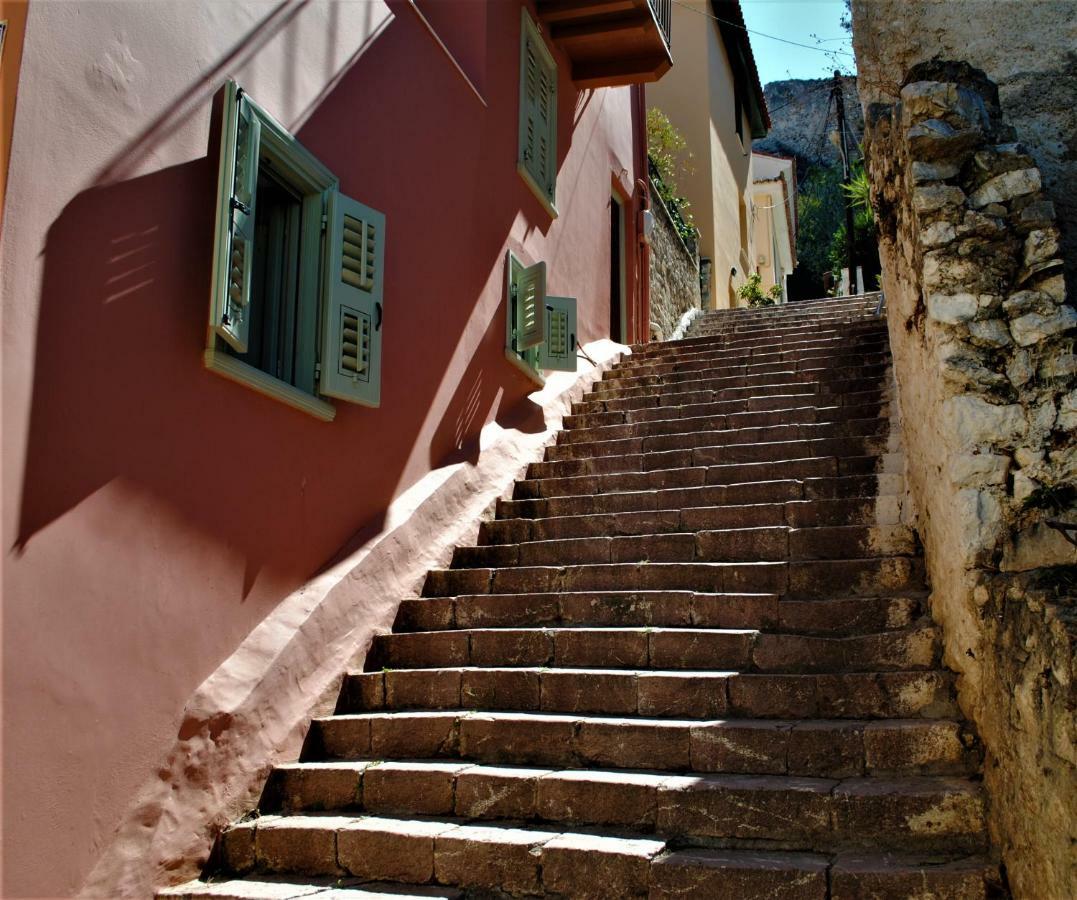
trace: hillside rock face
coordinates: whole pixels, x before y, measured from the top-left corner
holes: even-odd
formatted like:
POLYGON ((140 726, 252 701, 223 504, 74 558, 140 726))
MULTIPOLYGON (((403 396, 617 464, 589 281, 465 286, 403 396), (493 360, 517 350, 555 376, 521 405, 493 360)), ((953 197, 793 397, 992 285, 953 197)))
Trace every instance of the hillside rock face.
MULTIPOLYGON (((812 165, 839 163, 839 149, 829 140, 829 134, 836 128, 836 117, 830 98, 832 78, 820 79, 798 79, 772 82, 763 87, 773 125, 767 137, 753 142, 753 149, 757 151, 795 157, 800 171, 812 165)), ((855 77, 842 78, 848 127, 854 143, 862 141, 863 117, 855 77)))

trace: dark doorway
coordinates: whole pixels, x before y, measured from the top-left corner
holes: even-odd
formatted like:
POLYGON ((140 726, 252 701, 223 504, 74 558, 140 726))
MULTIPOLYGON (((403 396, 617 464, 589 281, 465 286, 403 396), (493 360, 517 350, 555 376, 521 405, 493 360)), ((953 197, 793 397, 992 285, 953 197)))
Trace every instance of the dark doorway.
POLYGON ((624 248, 623 244, 624 228, 624 210, 620 199, 615 195, 611 195, 610 214, 610 339, 619 342, 624 342, 625 336, 623 328, 624 310, 624 248))

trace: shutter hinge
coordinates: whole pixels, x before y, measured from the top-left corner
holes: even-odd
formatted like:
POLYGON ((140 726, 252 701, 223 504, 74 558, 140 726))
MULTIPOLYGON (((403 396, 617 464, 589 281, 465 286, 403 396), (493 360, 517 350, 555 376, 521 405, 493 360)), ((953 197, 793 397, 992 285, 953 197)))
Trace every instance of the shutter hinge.
POLYGON ((321 219, 321 230, 324 234, 327 231, 328 219, 327 213, 323 213, 321 219))
POLYGON ((320 381, 321 373, 321 362, 316 362, 314 369, 314 375, 315 381, 320 381))
POLYGON ((238 210, 245 215, 250 215, 251 211, 251 207, 234 197, 232 197, 230 201, 231 208, 234 210, 238 210))

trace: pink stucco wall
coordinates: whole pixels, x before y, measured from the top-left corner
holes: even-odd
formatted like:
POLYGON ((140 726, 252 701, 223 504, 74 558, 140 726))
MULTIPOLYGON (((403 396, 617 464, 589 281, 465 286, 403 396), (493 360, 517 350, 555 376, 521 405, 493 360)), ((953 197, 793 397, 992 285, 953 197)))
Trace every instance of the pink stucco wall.
MULTIPOLYGON (((558 219, 552 221, 515 172, 520 12, 514 1, 487 5, 483 46, 448 33, 486 102, 478 99, 406 2, 159 2, 32 3, 26 32, 0 255, 3 302, 3 896, 62 896, 77 892, 124 817, 136 788, 152 776, 181 731, 186 701, 258 624, 357 534, 376 533, 389 502, 434 468, 479 457, 477 433, 487 421, 530 432, 542 429, 542 415, 526 396, 534 387, 504 359, 503 264, 507 247, 526 260, 547 260, 550 293, 579 297, 581 344, 608 332, 608 201, 614 183, 630 196, 636 184, 640 126, 635 88, 576 92, 560 53, 558 219), (209 140, 211 97, 231 75, 340 177, 343 191, 388 214, 382 407, 376 411, 339 403, 336 421, 326 424, 205 371, 201 360, 207 314, 216 172, 209 140)), ((629 307, 639 307, 634 216, 629 216, 629 307)))

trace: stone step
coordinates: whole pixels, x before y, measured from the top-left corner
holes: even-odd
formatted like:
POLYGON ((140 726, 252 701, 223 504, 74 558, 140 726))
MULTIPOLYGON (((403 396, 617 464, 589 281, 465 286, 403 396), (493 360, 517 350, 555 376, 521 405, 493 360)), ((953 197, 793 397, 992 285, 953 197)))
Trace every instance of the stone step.
POLYGON ((739 467, 745 481, 731 483, 632 491, 615 491, 603 494, 588 493, 561 497, 497 500, 496 518, 537 518, 645 511, 674 508, 687 509, 801 501, 876 498, 893 502, 903 491, 904 477, 897 473, 870 472, 866 474, 813 477, 797 477, 794 471, 785 477, 774 475, 773 463, 739 467))
MULTIPOLYGON (((977 853, 986 849, 983 787, 966 780, 940 777, 826 779, 784 776, 696 775, 569 772, 544 776, 535 780, 534 825, 523 828, 500 819, 480 824, 447 815, 416 821, 409 810, 378 815, 268 815, 231 827, 225 841, 252 854, 254 867, 268 872, 321 875, 347 874, 380 880, 437 881, 453 886, 495 888, 512 894, 539 890, 546 844, 572 828, 615 827, 628 838, 658 835, 649 848, 655 856, 665 848, 665 839, 753 842, 766 839, 770 847, 822 851, 868 849, 872 851, 924 849, 943 841, 949 853, 977 853), (430 851, 429 857, 415 845, 416 830, 430 851), (399 832, 406 829, 410 840, 401 840, 399 832)), ((387 806, 407 806, 407 797, 420 794, 403 778, 382 777, 373 783, 386 785, 387 806)), ((445 793, 432 791, 424 805, 431 808, 445 793)), ((494 786, 480 782, 473 790, 478 793, 494 786)), ((373 779, 381 765, 364 772, 373 779)), ((239 857, 242 850, 229 850, 229 856, 239 857)))
POLYGON ((619 381, 627 379, 665 377, 697 370, 710 370, 718 374, 741 374, 751 376, 759 376, 777 371, 797 371, 803 369, 847 368, 890 363, 891 359, 888 343, 884 335, 868 338, 858 337, 842 343, 795 351, 775 350, 746 356, 719 343, 711 347, 701 346, 672 355, 652 358, 624 357, 604 374, 604 381, 619 381))
MULTIPOLYGON (((775 460, 722 463, 715 461, 704 463, 702 457, 715 457, 729 449, 730 456, 735 452, 728 448, 714 448, 707 450, 692 450, 694 464, 643 471, 519 480, 514 486, 513 499, 546 499, 587 495, 618 494, 720 485, 732 485, 818 478, 879 474, 889 469, 901 471, 890 454, 877 452, 854 456, 833 455, 796 457, 785 457, 775 460), (697 465, 694 461, 697 452, 701 459, 697 465)), ((750 499, 765 503, 769 498, 764 493, 750 499)), ((870 443, 857 449, 879 449, 870 443)), ((852 444, 854 439, 830 439, 852 444)), ((768 452, 761 449, 759 453, 765 456, 768 452)), ((745 451, 746 456, 754 451, 745 451)))
MULTIPOLYGON (((271 774, 260 801, 260 813, 362 812, 375 815, 456 816, 470 820, 517 820, 654 830, 658 795, 665 781, 683 782, 683 776, 654 770, 575 768, 493 765, 463 760, 385 760, 313 761, 277 766, 271 774)), ((914 778, 924 788, 926 779, 954 780, 973 772, 979 761, 974 737, 958 723, 947 721, 818 721, 762 722, 723 720, 691 724, 685 722, 693 771, 708 776, 763 776, 771 790, 780 790, 782 779, 822 778, 839 781, 872 778, 885 783, 914 778), (912 750, 909 763, 897 750, 898 746, 912 750)), ((747 778, 723 779, 750 795, 747 778)), ((670 740, 678 741, 678 732, 670 732, 670 740)))
POLYGON ((779 593, 790 599, 805 600, 922 591, 924 580, 923 560, 917 557, 890 556, 873 559, 786 561, 776 562, 648 563, 589 564, 569 566, 527 566, 503 568, 431 569, 424 583, 423 596, 456 596, 462 594, 510 594, 573 591, 674 590, 732 593, 779 593))
POLYGON ((915 898, 938 900, 982 900, 995 895, 999 867, 983 856, 953 858, 931 854, 911 855, 887 854, 883 855, 841 854, 831 858, 817 854, 701 849, 687 849, 664 854, 653 862, 648 896, 653 900, 669 898, 695 898, 711 900, 904 900, 915 898))
MULTIPOLYGON (((735 765, 741 755, 750 760, 740 765, 761 765, 767 751, 799 771, 843 771, 853 749, 843 756, 825 752, 829 735, 845 734, 843 722, 862 735, 870 722, 879 722, 867 741, 879 751, 858 769, 850 762, 848 771, 940 771, 951 765, 959 768, 978 751, 958 717, 951 672, 935 670, 922 672, 850 673, 839 675, 763 675, 729 674, 725 682, 728 712, 710 720, 671 715, 618 715, 578 712, 455 709, 346 712, 315 720, 305 746, 303 760, 418 759, 464 759, 488 764, 584 768, 591 766, 689 771, 702 766, 735 765), (789 757, 790 728, 767 731, 771 721, 804 723, 795 738, 795 752, 789 757), (758 746, 767 739, 775 740, 771 750, 758 746), (893 753, 884 764, 879 753, 893 753)), ((849 747, 859 748, 865 738, 852 738, 849 747)))
POLYGON ((607 535, 457 547, 452 558, 452 568, 497 567, 635 562, 760 561, 869 558, 890 555, 911 555, 918 551, 912 530, 902 525, 847 525, 798 528, 772 526, 648 533, 632 535, 607 535))
POLYGON ((638 627, 680 627, 776 630, 788 633, 831 635, 854 635, 908 627, 924 610, 922 595, 844 598, 806 601, 781 600, 776 594, 731 594, 682 591, 629 591, 600 593, 570 592, 539 594, 488 594, 408 599, 402 601, 394 628, 396 632, 449 630, 459 628, 496 628, 572 626, 638 627))
POLYGON ((855 458, 900 452, 899 437, 890 438, 890 423, 884 417, 827 424, 784 425, 728 430, 688 430, 646 437, 565 443, 549 447, 546 461, 528 464, 525 480, 647 472, 702 466, 786 461, 838 456, 855 458))
POLYGON ((796 366, 801 364, 820 365, 844 359, 850 364, 862 364, 865 355, 878 355, 886 359, 890 358, 889 346, 884 335, 853 338, 847 343, 828 339, 815 346, 796 345, 786 348, 779 344, 753 348, 729 348, 722 340, 713 338, 666 352, 653 354, 641 353, 623 357, 608 371, 608 376, 616 378, 629 374, 646 374, 676 368, 679 364, 708 361, 710 366, 744 366, 750 371, 757 371, 756 367, 775 365, 796 366))
POLYGON ((891 510, 877 498, 866 497, 840 500, 815 500, 641 511, 531 519, 517 518, 486 521, 480 526, 479 544, 491 545, 572 538, 607 536, 630 536, 711 530, 787 526, 797 528, 842 525, 897 525, 896 508, 891 510))
POLYGON ((652 366, 631 366, 619 371, 609 372, 591 393, 600 394, 615 388, 644 387, 659 387, 688 380, 743 378, 746 382, 762 384, 812 375, 823 374, 849 378, 863 377, 864 371, 873 372, 890 364, 890 356, 882 351, 886 344, 877 344, 879 350, 853 355, 831 356, 827 358, 780 362, 759 363, 752 365, 741 362, 733 363, 707 356, 693 356, 665 364, 652 366))
POLYGON ((194 880, 178 886, 159 891, 155 896, 172 900, 265 900, 299 900, 304 897, 313 900, 463 900, 464 894, 461 890, 449 887, 421 885, 405 885, 389 882, 373 882, 362 879, 329 877, 284 878, 272 875, 265 875, 212 881, 194 880))
MULTIPOLYGON (((563 667, 447 667, 443 669, 397 669, 348 675, 336 711, 341 714, 379 711, 466 710, 576 715, 644 717, 650 719, 706 720, 721 716, 754 716, 745 720, 746 738, 764 740, 770 726, 752 725, 769 717, 754 715, 754 710, 771 710, 775 702, 784 703, 775 719, 810 713, 793 711, 799 695, 809 695, 805 705, 811 709, 814 694, 819 717, 888 719, 912 715, 949 715, 951 698, 940 691, 947 683, 938 669, 867 672, 785 674, 775 683, 772 673, 726 672, 710 670, 578 669, 563 667), (825 694, 837 681, 846 686, 866 686, 870 696, 854 706, 842 707, 825 694), (757 690, 778 687, 791 696, 784 698, 758 698, 757 690), (887 693, 895 685, 914 691, 915 697, 890 698, 887 693)), ((901 752, 919 760, 922 754, 902 745, 901 752)), ((902 769, 896 762, 889 769, 902 769)))
POLYGON ((646 442, 635 448, 635 452, 670 448, 662 445, 653 446, 647 439, 692 433, 708 435, 707 444, 753 443, 841 436, 845 437, 884 433, 888 430, 889 418, 875 413, 855 418, 857 413, 866 411, 863 406, 833 408, 824 413, 814 409, 810 414, 812 421, 800 422, 797 415, 785 417, 782 422, 773 414, 764 412, 738 415, 684 416, 625 424, 614 424, 562 431, 555 446, 562 447, 577 444, 591 444, 612 441, 641 440, 646 442))
POLYGON ((537 666, 650 669, 711 669, 770 672, 799 672, 882 671, 929 668, 938 664, 940 649, 938 630, 928 620, 902 629, 845 637, 834 637, 759 631, 750 629, 682 628, 565 627, 468 629, 393 633, 376 636, 367 659, 368 668, 411 668, 537 666))
POLYGON ((864 382, 877 385, 885 376, 889 367, 881 365, 834 370, 825 368, 794 372, 782 372, 753 376, 717 376, 706 370, 685 373, 683 378, 674 376, 658 379, 642 379, 640 383, 599 385, 584 399, 595 401, 626 399, 655 393, 666 398, 684 392, 711 390, 720 393, 739 390, 756 391, 763 393, 793 385, 807 384, 817 386, 819 393, 832 386, 864 382))
POLYGON ((651 421, 703 416, 725 415, 729 426, 739 427, 782 423, 781 416, 790 416, 792 421, 839 421, 844 417, 862 418, 878 415, 889 406, 889 392, 880 388, 872 391, 832 398, 828 405, 818 405, 808 402, 811 398, 800 397, 790 398, 794 405, 779 408, 775 405, 787 398, 761 398, 755 401, 737 400, 666 406, 652 406, 635 409, 573 414, 564 418, 566 430, 609 425, 634 424, 651 421), (857 416, 859 410, 865 411, 857 416))
MULTIPOLYGON (((712 387, 707 381, 685 382, 672 389, 655 389, 626 391, 624 396, 610 397, 595 397, 589 394, 573 407, 573 412, 585 412, 635 409, 650 406, 673 406, 716 401, 747 400, 761 401, 765 398, 782 398, 773 402, 784 405, 793 397, 810 397, 819 405, 834 405, 834 398, 852 393, 881 390, 885 386, 880 378, 871 378, 822 383, 807 381, 792 381, 788 383, 738 387, 712 387)), ((764 408, 763 402, 757 402, 757 408, 764 408)))

